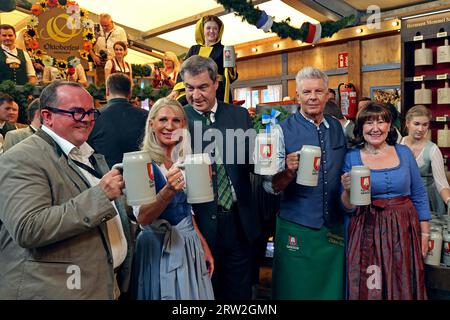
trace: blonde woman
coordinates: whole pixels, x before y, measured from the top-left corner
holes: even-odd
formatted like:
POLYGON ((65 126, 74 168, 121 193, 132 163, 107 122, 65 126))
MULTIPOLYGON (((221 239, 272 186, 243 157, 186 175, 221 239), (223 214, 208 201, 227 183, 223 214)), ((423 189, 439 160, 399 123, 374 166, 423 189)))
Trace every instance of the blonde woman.
POLYGON ((134 206, 133 210, 142 231, 137 237, 132 291, 135 298, 142 300, 184 300, 213 299, 214 297, 210 278, 214 269, 213 257, 206 241, 198 229, 193 219, 191 206, 186 201, 186 196, 183 190, 185 183, 182 172, 173 164, 181 161, 186 153, 190 153, 189 139, 183 137, 187 124, 187 118, 183 108, 175 99, 161 98, 153 105, 149 113, 142 150, 148 151, 152 159, 157 196, 157 200, 150 204, 139 206, 134 206))
POLYGON ((132 80, 132 69, 130 64, 125 61, 125 57, 128 52, 127 44, 122 41, 115 42, 113 47, 114 51, 114 57, 106 62, 105 67, 105 82, 110 74, 120 72, 128 75, 132 80))
POLYGON ((173 88, 176 83, 176 81, 180 68, 180 63, 176 54, 170 51, 165 52, 163 59, 164 67, 164 68, 160 70, 162 77, 162 85, 169 86, 167 87, 173 88))
POLYGON ((441 152, 437 145, 427 139, 427 134, 430 129, 430 123, 432 115, 429 109, 422 105, 417 105, 408 110, 406 117, 406 126, 409 134, 402 139, 401 144, 407 145, 412 151, 419 167, 421 176, 428 193, 431 211, 435 212, 442 215, 446 212, 445 203, 449 206, 450 202, 450 187, 446 175, 443 162, 443 157, 441 152))

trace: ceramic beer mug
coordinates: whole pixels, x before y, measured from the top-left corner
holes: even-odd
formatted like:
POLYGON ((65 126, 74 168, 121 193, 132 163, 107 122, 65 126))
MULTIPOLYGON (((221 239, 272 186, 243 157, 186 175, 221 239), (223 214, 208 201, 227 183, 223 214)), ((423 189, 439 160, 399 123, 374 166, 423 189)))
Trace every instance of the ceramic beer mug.
POLYGON ((145 151, 132 152, 124 153, 122 163, 115 164, 112 169, 122 169, 125 185, 124 193, 127 198, 127 203, 130 205, 140 205, 152 203, 156 200, 156 194, 154 176, 151 159, 149 153, 145 151))
POLYGON ((226 68, 234 68, 236 65, 236 58, 234 46, 224 46, 223 57, 223 67, 226 68))
POLYGON ((273 134, 269 133, 259 133, 256 138, 255 142, 254 165, 254 173, 261 175, 273 175, 277 173, 276 145, 277 138, 273 134))
POLYGON ((370 173, 370 169, 365 166, 353 166, 350 172, 351 179, 350 198, 350 202, 354 205, 369 205, 371 202, 371 196, 370 173))
POLYGON ((450 61, 450 47, 448 43, 448 39, 446 38, 443 46, 439 46, 437 49, 437 63, 449 63, 450 61))
POLYGON ((439 88, 437 91, 438 95, 437 96, 437 103, 440 104, 450 104, 450 89, 448 85, 448 81, 446 81, 445 86, 444 88, 439 88))
POLYGON ((308 186, 317 186, 320 168, 321 158, 321 151, 320 147, 308 145, 303 145, 302 149, 296 153, 300 155, 299 162, 299 167, 298 167, 296 183, 301 185, 308 186))
POLYGON ((422 82, 421 87, 422 88, 414 90, 414 103, 417 104, 431 104, 432 102, 432 93, 431 89, 426 89, 425 87, 425 83, 422 82))
POLYGON ((191 204, 210 202, 214 200, 214 195, 212 178, 211 161, 209 156, 206 152, 201 154, 194 154, 186 155, 183 163, 175 165, 183 170, 185 174, 187 202, 191 204))

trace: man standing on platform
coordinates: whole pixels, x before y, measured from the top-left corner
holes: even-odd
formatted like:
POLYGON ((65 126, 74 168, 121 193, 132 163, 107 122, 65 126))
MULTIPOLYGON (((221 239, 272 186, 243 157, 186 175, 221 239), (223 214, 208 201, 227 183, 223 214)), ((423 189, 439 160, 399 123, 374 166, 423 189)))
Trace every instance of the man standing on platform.
POLYGON ((114 50, 113 45, 118 41, 122 41, 128 44, 127 36, 125 31, 122 27, 115 25, 110 15, 106 13, 99 14, 99 22, 101 29, 96 42, 95 46, 90 51, 90 55, 96 65, 97 83, 101 84, 105 83, 106 79, 104 77, 104 68, 107 60, 114 58, 114 50))
POLYGON ((189 130, 193 141, 194 153, 208 152, 212 148, 211 156, 215 161, 212 167, 212 173, 215 195, 215 200, 211 202, 193 205, 196 223, 210 246, 215 260, 215 269, 212 279, 215 297, 219 299, 252 299, 252 272, 251 268, 252 250, 252 243, 260 233, 259 217, 253 209, 251 201, 250 173, 253 167, 249 164, 250 137, 237 138, 233 135, 226 134, 226 129, 245 132, 253 127, 247 110, 241 107, 216 101, 216 91, 218 87, 218 75, 216 63, 210 58, 195 55, 189 58, 182 64, 180 73, 186 90, 186 97, 189 104, 185 106, 189 122, 189 130), (214 131, 223 138, 223 144, 217 136, 213 142, 207 138, 208 131, 214 131), (245 153, 242 162, 238 157, 245 153), (201 146, 197 146, 195 141, 201 141, 201 146), (199 132, 196 127, 202 128, 199 132))
POLYGON ((117 163, 122 162, 123 154, 127 152, 138 151, 144 135, 148 111, 143 109, 134 107, 129 101, 131 94, 131 83, 130 79, 127 75, 120 73, 116 73, 109 76, 106 83, 106 97, 108 101, 108 105, 100 109, 101 116, 95 123, 94 128, 89 137, 88 142, 94 149, 97 152, 104 155, 107 162, 110 167, 117 163))
POLYGON ((273 129, 278 136, 278 173, 264 183, 266 190, 277 193, 282 192, 279 215, 277 219, 273 271, 272 293, 274 299, 342 299, 344 295, 344 231, 342 210, 340 206, 340 178, 342 166, 346 152, 346 141, 341 125, 338 120, 323 114, 328 97, 328 77, 319 69, 307 67, 298 72, 296 79, 296 88, 300 109, 291 117, 283 121, 273 129), (302 161, 297 152, 305 145, 318 146, 321 151, 320 167, 317 187, 305 186, 296 183, 297 170, 302 161))
POLYGON ((0 27, 0 37, 2 44, 0 49, 0 83, 6 80, 11 80, 18 85, 23 85, 28 82, 34 84, 37 80, 33 64, 27 52, 16 47, 15 43, 16 39, 16 32, 13 26, 6 24, 2 24, 0 27))

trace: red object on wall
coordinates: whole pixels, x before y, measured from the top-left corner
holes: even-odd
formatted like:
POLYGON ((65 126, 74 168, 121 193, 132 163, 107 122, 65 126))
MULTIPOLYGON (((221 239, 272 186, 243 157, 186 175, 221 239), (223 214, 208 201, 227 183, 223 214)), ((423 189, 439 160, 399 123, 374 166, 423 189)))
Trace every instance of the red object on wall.
POLYGON ((342 52, 344 53, 338 53, 338 68, 348 68, 348 53, 346 52, 342 52))
POLYGON ((356 117, 357 109, 357 95, 355 86, 351 83, 340 83, 338 87, 339 97, 339 105, 344 116, 350 119, 354 119, 356 117))

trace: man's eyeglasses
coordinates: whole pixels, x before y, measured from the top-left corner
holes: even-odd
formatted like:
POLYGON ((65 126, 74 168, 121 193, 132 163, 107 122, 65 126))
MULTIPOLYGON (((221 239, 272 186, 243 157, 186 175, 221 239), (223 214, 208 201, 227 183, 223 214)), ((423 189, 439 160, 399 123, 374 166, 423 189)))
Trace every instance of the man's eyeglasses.
POLYGON ((70 114, 75 121, 79 122, 83 120, 86 115, 91 116, 89 115, 93 115, 95 121, 100 115, 100 114, 99 110, 95 109, 91 109, 87 111, 81 108, 74 108, 71 110, 65 110, 53 107, 47 107, 44 109, 47 109, 55 113, 63 113, 70 114))

